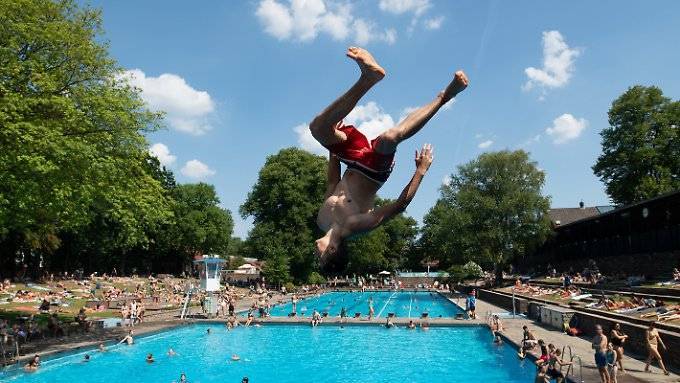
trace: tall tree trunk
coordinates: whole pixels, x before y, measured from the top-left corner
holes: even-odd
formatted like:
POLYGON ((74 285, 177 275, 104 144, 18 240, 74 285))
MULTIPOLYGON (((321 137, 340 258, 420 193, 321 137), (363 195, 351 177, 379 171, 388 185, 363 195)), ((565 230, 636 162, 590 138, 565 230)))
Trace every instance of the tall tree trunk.
POLYGON ((16 274, 16 254, 19 248, 19 235, 11 231, 4 241, 0 242, 0 277, 5 278, 13 278, 16 274))
POLYGON ((494 264, 494 273, 495 275, 494 286, 499 287, 501 287, 503 282, 503 268, 504 266, 502 262, 502 255, 494 264))

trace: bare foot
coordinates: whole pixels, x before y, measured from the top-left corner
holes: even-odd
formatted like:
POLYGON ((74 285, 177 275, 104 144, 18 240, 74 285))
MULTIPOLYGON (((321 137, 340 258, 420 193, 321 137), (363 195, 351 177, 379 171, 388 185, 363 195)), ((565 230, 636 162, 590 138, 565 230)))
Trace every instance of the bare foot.
POLYGON ((468 85, 469 81, 465 73, 461 69, 460 71, 455 72, 453 80, 451 82, 443 92, 441 95, 442 99, 442 105, 449 101, 459 93, 463 91, 468 85))
POLYGON ((346 54, 347 56, 356 61, 360 68, 363 76, 375 84, 382 79, 386 74, 385 70, 381 67, 370 53, 365 49, 357 47, 349 47, 346 54))

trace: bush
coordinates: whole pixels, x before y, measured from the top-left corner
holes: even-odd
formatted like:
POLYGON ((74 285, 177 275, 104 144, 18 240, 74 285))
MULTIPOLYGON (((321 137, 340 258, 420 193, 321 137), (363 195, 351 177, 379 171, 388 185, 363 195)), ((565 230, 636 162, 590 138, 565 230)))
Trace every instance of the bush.
POLYGON ((311 284, 316 284, 321 285, 326 283, 326 279, 321 275, 317 272, 311 272, 308 278, 308 283, 311 284))
POLYGON ((468 261, 463 267, 462 265, 462 270, 466 275, 465 279, 466 278, 471 278, 478 279, 482 277, 483 275, 483 269, 479 265, 472 261, 468 261))
POLYGON ((453 282, 459 282, 466 279, 480 279, 483 275, 483 269, 479 265, 472 261, 468 261, 465 265, 454 265, 450 267, 447 271, 449 273, 450 277, 453 282))
POLYGON ((291 282, 288 282, 284 284, 285 288, 287 293, 291 293, 295 291, 296 290, 296 286, 291 282))
POLYGON ((466 274, 463 270, 463 266, 461 265, 452 265, 447 271, 453 283, 458 282, 459 282, 466 278, 466 274))

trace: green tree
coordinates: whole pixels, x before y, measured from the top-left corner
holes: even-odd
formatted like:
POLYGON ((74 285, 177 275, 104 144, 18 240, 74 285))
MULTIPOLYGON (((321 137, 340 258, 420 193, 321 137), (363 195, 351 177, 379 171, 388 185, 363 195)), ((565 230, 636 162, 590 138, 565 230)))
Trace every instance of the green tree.
POLYGON ((475 253, 471 248, 471 238, 461 235, 467 222, 466 217, 461 211, 454 206, 453 201, 448 201, 440 198, 424 217, 420 237, 418 241, 418 257, 410 261, 410 267, 415 268, 420 266, 423 260, 438 260, 440 269, 445 269, 455 265, 461 265, 470 260, 480 260, 479 254, 475 253))
POLYGON ((610 126, 602 130, 602 152, 593 167, 594 174, 599 177, 605 185, 607 193, 615 204, 625 205, 656 196, 660 194, 680 188, 680 101, 674 101, 664 96, 661 90, 656 87, 633 86, 613 102, 608 114, 610 126))
POLYGON ((173 240, 173 244, 177 250, 188 258, 198 255, 215 253, 222 254, 227 252, 233 228, 233 220, 229 211, 218 206, 220 202, 213 186, 203 183, 196 184, 181 184, 173 189, 175 224, 171 232, 173 240))
MULTIPOLYGON (((364 274, 378 272, 385 269, 394 270, 406 266, 410 254, 413 250, 415 239, 418 233, 417 222, 410 216, 400 213, 382 225, 368 233, 363 234, 347 240, 343 250, 347 257, 347 272, 364 274)), ((375 203, 378 207, 391 202, 390 200, 378 198, 375 203)))
POLYGON ((370 232, 356 237, 346 241, 344 246, 348 257, 347 272, 360 274, 375 273, 389 267, 389 262, 386 256, 389 238, 383 227, 378 227, 370 232))
POLYGON ((240 256, 242 257, 244 249, 244 244, 243 240, 239 237, 232 237, 229 242, 228 245, 225 255, 230 256, 240 256))
POLYGON ((488 264, 493 264, 498 277, 507 263, 517 256, 524 255, 543 242, 550 230, 549 221, 546 214, 549 207, 549 198, 541 194, 545 176, 529 158, 527 153, 521 150, 484 153, 474 160, 458 167, 458 172, 452 175, 451 184, 442 186, 440 199, 436 207, 439 210, 427 219, 424 233, 433 233, 430 239, 432 246, 448 251, 463 252, 455 258, 471 260, 479 259, 488 264), (449 236, 460 236, 456 243, 442 240, 448 229, 449 236), (442 227, 430 231, 433 215, 437 214, 436 224, 442 227), (445 220, 440 216, 447 211, 452 212, 453 220, 445 220), (453 222, 453 228, 446 228, 446 222, 453 222))
MULTIPOLYGON (((401 212, 385 223, 380 227, 386 234, 388 238, 384 256, 388 260, 387 268, 393 270, 404 267, 407 263, 410 256, 410 253, 414 251, 413 247, 418 233, 418 227, 415 219, 401 212)), ((381 203, 389 203, 389 200, 382 200, 381 203)))
MULTIPOLYGON (((314 269, 314 240, 321 234, 316 225, 316 216, 326 188, 326 175, 327 161, 323 158, 295 148, 288 148, 268 157, 259 174, 258 180, 240 208, 240 212, 243 217, 253 217, 254 226, 249 235, 244 251, 250 256, 263 259, 269 263, 271 257, 286 257, 287 268, 276 266, 276 270, 289 270, 297 281, 306 282, 310 274, 314 269)), ((277 263, 284 263, 278 258, 277 263)))
POLYGON ((0 246, 4 272, 11 272, 16 251, 22 251, 38 259, 61 245, 60 231, 74 232, 89 225, 95 215, 102 214, 107 222, 114 222, 118 229, 117 238, 127 249, 148 242, 147 231, 168 219, 171 214, 163 186, 149 171, 147 163, 147 142, 143 134, 160 128, 160 115, 149 112, 137 91, 118 78, 122 70, 108 54, 107 46, 101 38, 101 16, 98 10, 77 6, 75 1, 23 0, 0 0, 0 180, 0 246))
POLYGON ((270 285, 280 286, 290 281, 290 268, 286 254, 281 249, 271 249, 267 251, 268 257, 263 266, 262 273, 265 278, 266 283, 270 285))

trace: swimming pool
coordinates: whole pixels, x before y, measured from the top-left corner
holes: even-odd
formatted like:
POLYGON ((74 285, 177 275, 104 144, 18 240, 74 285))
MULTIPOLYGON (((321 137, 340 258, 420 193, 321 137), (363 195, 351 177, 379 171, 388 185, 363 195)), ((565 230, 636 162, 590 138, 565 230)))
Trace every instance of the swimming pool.
MULTIPOLYGON (((343 307, 345 308, 348 316, 354 316, 355 312, 364 316, 368 315, 369 307, 369 299, 373 299, 373 305, 376 318, 387 317, 389 313, 393 313, 396 317, 408 317, 417 318, 421 317, 422 313, 428 313, 429 318, 446 317, 453 317, 463 312, 460 308, 436 292, 418 291, 378 291, 352 292, 336 291, 310 297, 297 302, 297 315, 311 316, 314 309, 322 313, 327 312, 329 316, 339 316, 343 307)), ((273 316, 286 316, 293 311, 291 302, 273 307, 269 313, 273 316)))
POLYGON ((323 326, 314 328, 304 325, 265 325, 261 327, 240 327, 230 331, 220 324, 197 324, 171 330, 137 340, 133 346, 112 346, 105 354, 90 350, 91 362, 81 363, 84 352, 44 361, 39 372, 0 376, 0 380, 14 383, 133 382, 160 382, 167 383, 178 380, 180 372, 185 372, 191 383, 240 382, 242 377, 248 376, 253 383, 268 382, 416 382, 494 382, 515 383, 532 381, 535 368, 531 362, 520 362, 511 346, 493 346, 489 330, 481 327, 433 327, 426 331, 401 328, 387 329, 381 326, 323 326), (148 365, 144 360, 147 353, 153 353, 156 362, 148 365), (180 354, 173 357, 165 355, 170 346, 180 354), (242 360, 234 363, 230 360, 232 354, 238 354, 242 360))

